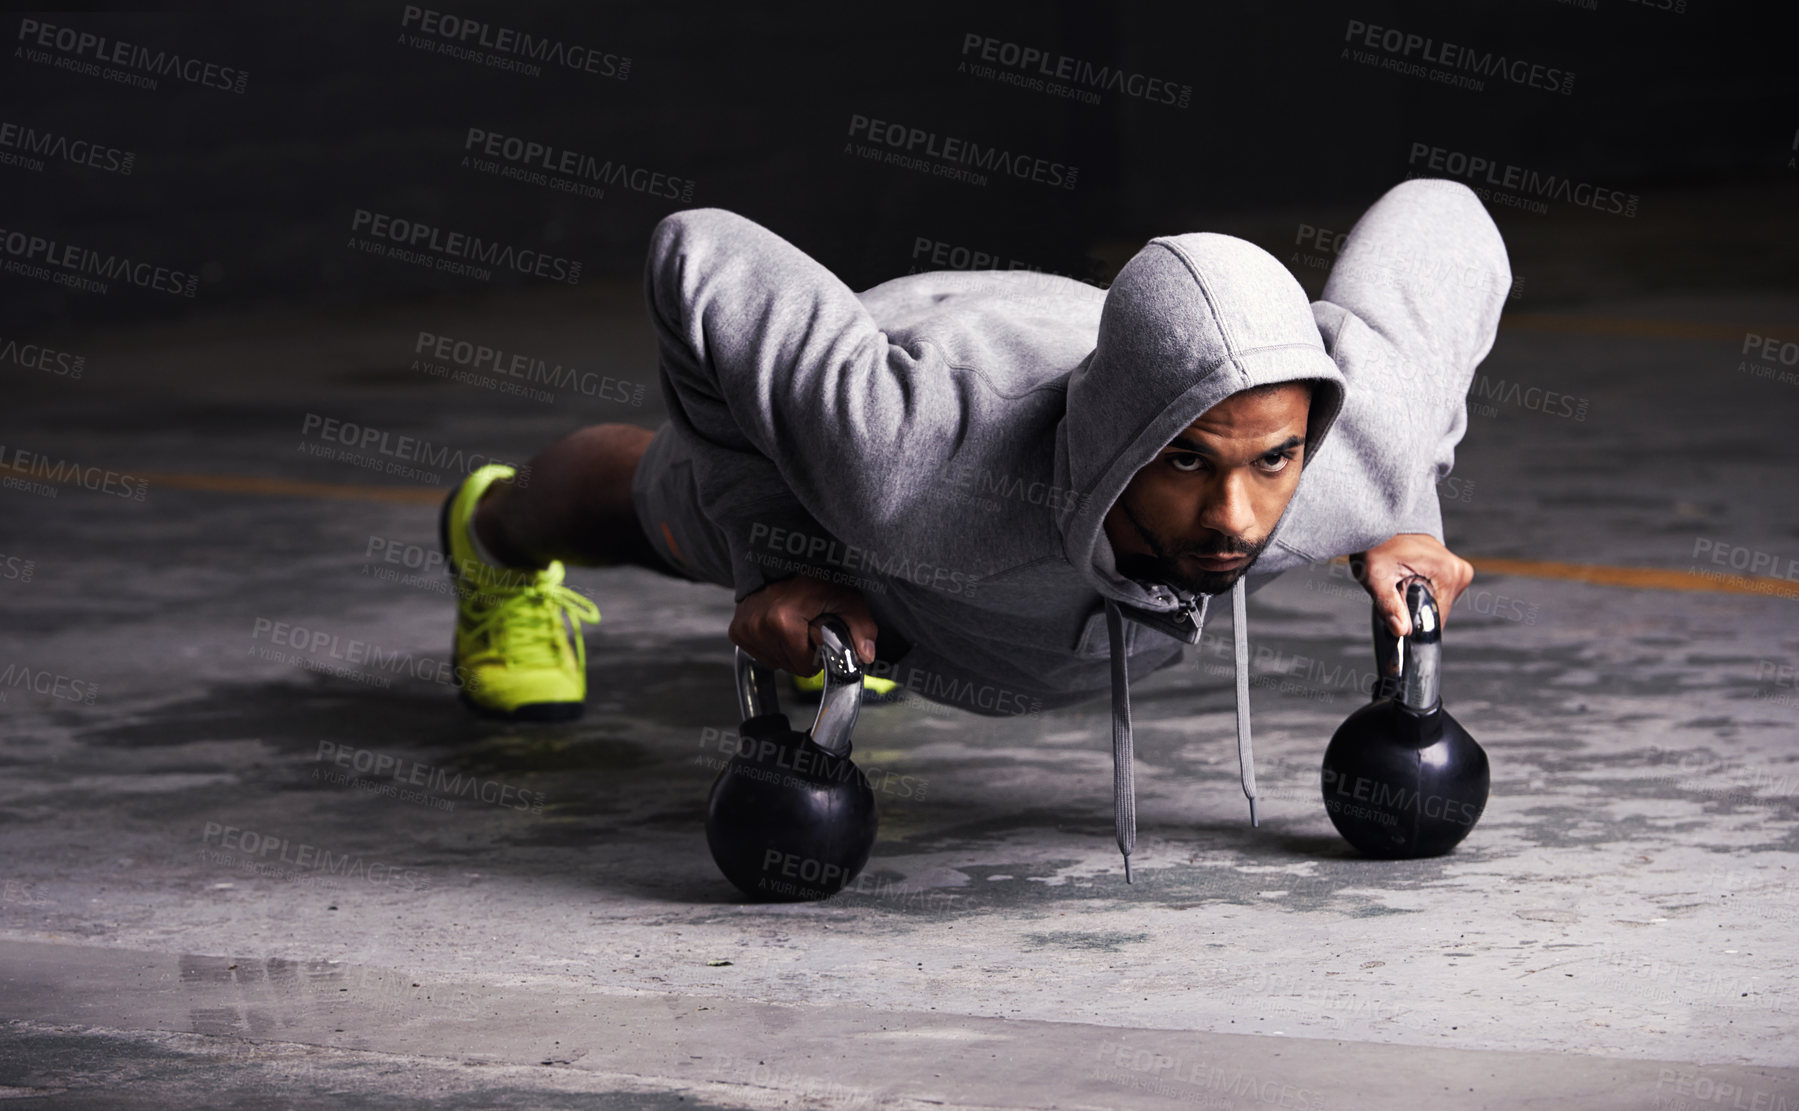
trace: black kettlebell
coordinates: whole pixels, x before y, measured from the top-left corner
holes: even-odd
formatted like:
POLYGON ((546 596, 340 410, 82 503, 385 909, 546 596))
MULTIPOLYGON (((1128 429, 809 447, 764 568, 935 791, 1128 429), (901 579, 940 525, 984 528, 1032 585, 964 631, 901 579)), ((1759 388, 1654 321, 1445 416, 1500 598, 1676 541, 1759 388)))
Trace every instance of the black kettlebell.
POLYGON ((1321 785, 1328 815, 1342 836, 1364 855, 1389 859, 1426 857, 1447 853, 1467 836, 1485 808, 1490 786, 1489 762, 1483 749, 1442 706, 1440 698, 1441 618, 1427 581, 1414 575, 1403 583, 1413 631, 1402 640, 1394 636, 1375 612, 1374 633, 1377 676, 1373 702, 1352 713, 1333 735, 1324 756, 1321 785))
POLYGON ((877 819, 873 791, 864 773, 852 762, 850 736, 861 705, 862 669, 851 648, 852 636, 840 619, 827 615, 820 624, 825 677, 817 716, 809 734, 794 730, 778 706, 773 670, 737 648, 735 670, 742 722, 737 751, 712 785, 706 825, 707 839, 714 860, 727 879, 752 898, 776 901, 816 900, 835 894, 862 871, 876 837, 877 819))

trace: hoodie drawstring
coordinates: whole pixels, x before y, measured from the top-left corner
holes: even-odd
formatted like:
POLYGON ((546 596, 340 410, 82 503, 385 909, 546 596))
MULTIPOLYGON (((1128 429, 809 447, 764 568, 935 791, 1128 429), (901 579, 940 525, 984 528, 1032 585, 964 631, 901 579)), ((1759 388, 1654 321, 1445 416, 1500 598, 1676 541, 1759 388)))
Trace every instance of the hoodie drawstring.
POLYGON ((1237 731, 1241 786, 1249 804, 1252 827, 1258 827, 1257 792, 1251 734, 1245 576, 1238 576, 1232 591, 1237 731))
MULTIPOLYGON (((1129 696, 1128 656, 1124 644, 1123 614, 1110 598, 1105 600, 1111 669, 1112 697, 1115 830, 1118 848, 1123 856, 1127 883, 1133 882, 1130 858, 1135 846, 1136 833, 1132 733, 1129 696)), ((1252 826, 1259 826, 1258 803, 1250 719, 1249 670, 1245 579, 1239 576, 1232 590, 1237 735, 1241 786, 1249 803, 1252 826)))
POLYGON ((1128 658, 1124 645, 1123 618, 1117 606, 1110 598, 1105 601, 1111 667, 1112 695, 1115 826, 1117 844, 1123 856, 1127 882, 1132 882, 1130 859, 1135 844, 1136 818, 1134 793, 1132 740, 1129 697, 1128 658))

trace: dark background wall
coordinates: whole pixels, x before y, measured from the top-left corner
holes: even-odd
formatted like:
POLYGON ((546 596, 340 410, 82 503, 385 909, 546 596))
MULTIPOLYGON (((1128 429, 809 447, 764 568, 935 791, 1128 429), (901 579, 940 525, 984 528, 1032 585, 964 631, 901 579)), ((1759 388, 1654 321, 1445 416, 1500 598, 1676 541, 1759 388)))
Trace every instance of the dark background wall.
MULTIPOLYGON (((48 338, 104 323, 279 304, 350 303, 472 289, 471 280, 364 254, 347 246, 358 207, 579 260, 585 279, 636 274, 649 228, 667 211, 699 204, 737 209, 787 236, 861 288, 921 265, 920 238, 1101 282, 1148 235, 1205 228, 1246 234, 1286 257, 1306 226, 1355 212, 1408 172, 1418 142, 1641 196, 1635 217, 1553 202, 1545 214, 1492 206, 1537 297, 1578 298, 1580 268, 1550 263, 1566 223, 1606 236, 1642 286, 1790 283, 1793 146, 1799 123, 1789 36, 1745 5, 1708 0, 1440 3, 1354 2, 958 5, 492 4, 432 0, 438 11, 630 59, 625 79, 545 64, 540 75, 510 72, 410 46, 422 33, 404 3, 290 5, 268 11, 186 8, 4 13, 0 119, 133 153, 130 175, 47 160, 42 169, 0 165, 0 227, 201 275, 192 299, 114 284, 103 296, 0 273, 4 327, 48 338), (858 113, 1079 168, 1074 189, 994 176, 984 186, 957 182, 845 153, 858 113), (687 201, 612 186, 598 200, 487 175, 461 165, 470 127, 511 135, 693 182, 687 201), (248 73, 241 94, 163 77, 152 91, 55 67, 19 34, 28 19, 178 53, 248 73), (1186 107, 1104 90, 1096 105, 959 71, 971 33, 1192 88, 1186 107), (1479 92, 1357 61, 1351 24, 1389 27, 1574 74, 1568 94, 1488 77, 1479 92), (1740 200, 1694 208, 1694 192, 1719 188, 1740 200)), ((541 280, 498 272, 487 289, 541 280)))

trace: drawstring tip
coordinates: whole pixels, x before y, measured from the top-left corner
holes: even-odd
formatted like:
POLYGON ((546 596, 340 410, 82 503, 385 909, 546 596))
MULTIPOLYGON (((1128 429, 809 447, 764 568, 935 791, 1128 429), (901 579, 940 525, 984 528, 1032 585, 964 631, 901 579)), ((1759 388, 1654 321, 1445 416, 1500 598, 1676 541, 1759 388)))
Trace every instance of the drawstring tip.
POLYGON ((1130 855, 1125 854, 1123 858, 1127 884, 1133 883, 1130 855))
POLYGON ((1248 799, 1252 827, 1259 827, 1259 821, 1256 798, 1252 797, 1248 799))

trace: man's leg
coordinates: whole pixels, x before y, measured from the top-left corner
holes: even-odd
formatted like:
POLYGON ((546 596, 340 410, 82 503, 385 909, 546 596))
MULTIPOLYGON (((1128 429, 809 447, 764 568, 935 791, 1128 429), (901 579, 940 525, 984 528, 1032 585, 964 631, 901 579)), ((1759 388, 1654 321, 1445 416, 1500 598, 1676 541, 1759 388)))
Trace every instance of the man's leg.
POLYGON ((491 464, 474 470, 447 499, 441 517, 444 552, 458 586, 454 658, 463 700, 479 714, 510 720, 567 721, 581 714, 586 694, 584 623, 597 624, 602 616, 592 600, 564 583, 565 565, 596 566, 628 563, 678 575, 647 542, 632 498, 633 481, 655 433, 631 425, 611 424, 588 427, 552 445, 533 460, 526 484, 514 483, 512 467, 491 464))
MULTIPOLYGON (((472 513, 473 530, 489 557, 509 567, 539 571, 554 561, 580 566, 634 564, 677 578, 731 587, 728 549, 724 536, 697 511, 685 444, 670 426, 657 452, 650 451, 658 433, 634 425, 605 424, 586 427, 553 444, 531 461, 529 485, 520 487, 507 480, 492 481, 472 513), (669 555, 650 541, 643 517, 660 526, 669 555), (648 455, 655 469, 634 492, 634 482, 648 455)), ((887 702, 899 697, 899 683, 870 672, 864 679, 864 702, 887 702)), ((877 649, 881 659, 898 660, 911 646, 891 628, 883 630, 877 649)), ((823 671, 811 677, 794 677, 796 693, 814 699, 822 687, 823 671)))
POLYGON ((586 427, 553 444, 531 461, 529 486, 519 487, 508 481, 493 482, 474 513, 474 531, 489 554, 506 565, 519 568, 545 568, 555 559, 574 566, 635 565, 683 578, 658 555, 641 526, 632 497, 632 483, 639 463, 655 432, 630 424, 607 423, 586 427))

